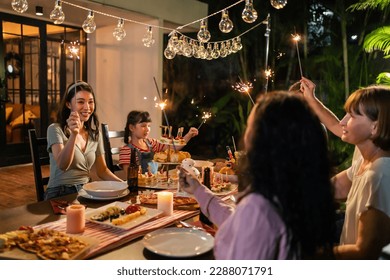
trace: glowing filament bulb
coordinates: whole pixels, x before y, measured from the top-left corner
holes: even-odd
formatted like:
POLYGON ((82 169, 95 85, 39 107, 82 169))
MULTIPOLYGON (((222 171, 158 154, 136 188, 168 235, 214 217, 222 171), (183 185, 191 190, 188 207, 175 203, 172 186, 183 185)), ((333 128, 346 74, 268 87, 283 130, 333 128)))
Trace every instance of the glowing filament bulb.
POLYGON ((142 40, 144 46, 146 47, 150 47, 155 43, 155 39, 153 37, 152 28, 150 25, 147 29, 147 33, 145 35, 142 40))
POLYGON ((200 42, 205 43, 209 41, 211 37, 211 35, 207 28, 207 24, 205 19, 203 19, 201 20, 200 29, 198 33, 197 32, 197 37, 200 42))
POLYGON ((287 5, 287 0, 270 0, 271 5, 276 9, 280 9, 285 8, 283 7, 287 5))
POLYGON ((23 13, 28 10, 28 4, 27 0, 12 0, 11 5, 12 7, 16 12, 23 13))
POLYGON ((63 23, 65 19, 65 15, 62 10, 62 4, 60 0, 57 0, 54 8, 50 14, 50 19, 54 21, 54 24, 61 24, 63 23))
POLYGON ((96 27, 96 23, 94 21, 94 15, 93 11, 89 11, 89 13, 86 20, 83 22, 82 26, 83 30, 87 33, 93 33, 95 31, 96 27))
POLYGON ((255 22, 258 16, 257 12, 253 7, 253 0, 245 0, 245 7, 242 13, 242 18, 245 22, 250 23, 251 23, 255 22))
POLYGON ((117 26, 114 30, 113 32, 113 36, 119 41, 124 40, 122 39, 126 36, 126 32, 124 28, 124 20, 119 18, 117 26))
POLYGON ((220 22, 219 23, 219 29, 224 33, 229 33, 233 28, 233 23, 229 18, 228 12, 227 10, 223 10, 222 13, 222 17, 220 22))

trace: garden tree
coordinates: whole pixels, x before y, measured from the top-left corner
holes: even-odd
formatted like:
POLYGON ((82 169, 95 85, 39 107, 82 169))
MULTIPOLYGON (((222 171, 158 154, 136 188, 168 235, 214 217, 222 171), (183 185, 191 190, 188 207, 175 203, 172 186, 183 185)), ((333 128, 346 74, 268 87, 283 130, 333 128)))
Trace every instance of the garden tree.
MULTIPOLYGON (((374 30, 365 37, 363 46, 365 51, 370 53, 376 51, 382 51, 386 59, 390 58, 390 25, 386 25, 378 28, 374 30)), ((387 24, 387 21, 390 10, 390 0, 364 0, 349 7, 349 10, 353 11, 364 10, 378 9, 382 11, 382 15, 381 24, 387 24)), ((377 83, 386 84, 390 85, 390 73, 384 72, 378 75, 377 79, 377 83)))

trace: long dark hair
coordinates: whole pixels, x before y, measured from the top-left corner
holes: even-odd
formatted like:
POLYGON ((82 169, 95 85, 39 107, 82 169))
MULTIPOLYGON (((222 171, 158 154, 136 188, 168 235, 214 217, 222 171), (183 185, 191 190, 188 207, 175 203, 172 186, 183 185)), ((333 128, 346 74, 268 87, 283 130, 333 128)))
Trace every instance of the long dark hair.
POLYGON ((330 182, 330 169, 327 152, 327 143, 322 126, 305 101, 298 95, 281 92, 272 92, 259 97, 255 107, 252 133, 249 140, 251 144, 248 149, 243 170, 250 185, 249 192, 259 193, 269 200, 279 212, 288 230, 290 243, 289 252, 289 258, 314 258, 319 250, 327 253, 327 257, 331 257, 335 224, 335 212, 333 198, 333 189, 330 182))
POLYGON ((69 118, 71 111, 67 105, 68 101, 70 103, 75 94, 80 91, 85 91, 91 93, 93 97, 95 105, 94 110, 91 115, 87 122, 83 123, 85 127, 88 132, 88 134, 94 141, 98 141, 99 131, 99 122, 98 118, 96 114, 96 100, 94 92, 91 86, 87 83, 83 81, 79 81, 70 84, 67 88, 64 96, 61 102, 60 107, 57 113, 57 120, 65 134, 65 135, 69 136, 69 133, 67 131, 67 119, 69 118))
POLYGON ((147 111, 137 111, 136 110, 129 112, 129 113, 127 117, 126 125, 124 129, 124 143, 128 144, 129 142, 129 137, 131 137, 131 132, 129 128, 129 126, 130 124, 135 126, 136 124, 144 122, 152 122, 150 115, 147 111))

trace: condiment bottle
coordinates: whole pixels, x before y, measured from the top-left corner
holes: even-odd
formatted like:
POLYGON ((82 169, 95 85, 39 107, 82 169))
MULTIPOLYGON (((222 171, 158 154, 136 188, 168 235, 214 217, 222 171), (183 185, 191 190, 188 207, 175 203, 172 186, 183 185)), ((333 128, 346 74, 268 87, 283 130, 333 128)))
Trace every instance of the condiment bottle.
POLYGON ((130 163, 128 167, 127 174, 127 180, 128 188, 131 194, 138 194, 138 173, 139 167, 136 161, 136 149, 134 148, 131 149, 131 154, 130 163))
MULTIPOLYGON (((207 188, 211 189, 211 170, 209 167, 205 167, 207 168, 204 168, 204 174, 203 183, 207 188)), ((200 221, 205 224, 209 225, 213 225, 213 224, 200 210, 199 219, 200 221)))

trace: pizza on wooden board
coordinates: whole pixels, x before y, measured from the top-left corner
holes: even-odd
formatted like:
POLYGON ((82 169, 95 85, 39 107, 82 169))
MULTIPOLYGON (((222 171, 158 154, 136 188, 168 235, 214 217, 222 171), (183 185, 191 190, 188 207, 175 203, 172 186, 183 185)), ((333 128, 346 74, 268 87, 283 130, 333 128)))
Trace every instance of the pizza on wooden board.
POLYGON ((70 236, 61 232, 49 229, 45 229, 35 230, 30 227, 26 227, 15 231, 6 233, 0 235, 2 241, 3 248, 10 249, 17 247, 27 252, 36 254, 39 258, 43 259, 62 260, 73 259, 81 253, 89 244, 81 239, 76 237, 70 236))
MULTIPOLYGON (((197 203, 196 199, 192 197, 174 196, 173 198, 173 202, 174 206, 181 206, 186 205, 197 204, 197 203)), ((140 194, 139 197, 141 203, 144 204, 150 204, 157 205, 157 194, 155 193, 150 193, 148 194, 140 194)))

